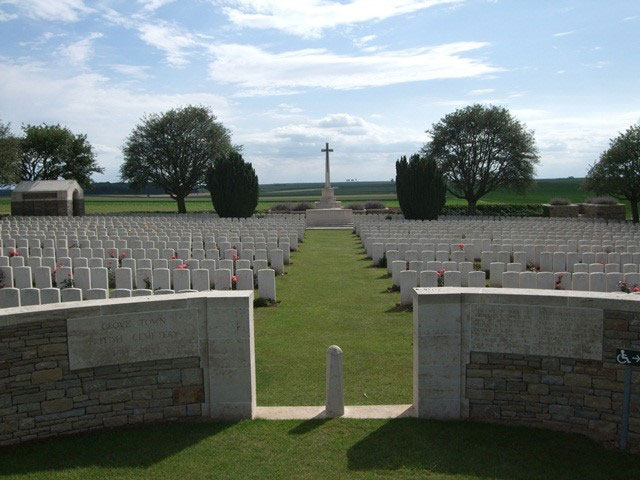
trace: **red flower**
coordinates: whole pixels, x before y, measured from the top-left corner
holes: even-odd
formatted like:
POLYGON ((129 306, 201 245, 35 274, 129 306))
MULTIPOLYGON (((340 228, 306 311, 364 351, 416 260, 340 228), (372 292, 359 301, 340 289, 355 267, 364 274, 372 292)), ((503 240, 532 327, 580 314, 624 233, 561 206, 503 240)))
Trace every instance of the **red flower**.
POLYGON ((14 248, 12 248, 9 253, 9 257, 17 257, 21 256, 18 251, 14 248))
POLYGON ((238 256, 237 254, 233 254, 232 259, 233 261, 237 261, 238 260, 238 256))
POLYGON ((463 250, 465 246, 464 243, 458 243, 456 246, 461 250, 463 250))
POLYGON ((235 276, 232 276, 231 281, 232 279, 232 283, 236 283, 237 281, 237 276, 233 275, 235 276))
POLYGON ((636 284, 635 283, 632 289, 633 292, 635 293, 640 292, 640 286, 639 286, 636 284))
POLYGON ((183 263, 179 265, 175 268, 180 269, 186 269, 188 268, 186 264, 183 263))
POLYGON ((175 254, 173 255, 172 255, 171 259, 177 259, 177 255, 175 254))

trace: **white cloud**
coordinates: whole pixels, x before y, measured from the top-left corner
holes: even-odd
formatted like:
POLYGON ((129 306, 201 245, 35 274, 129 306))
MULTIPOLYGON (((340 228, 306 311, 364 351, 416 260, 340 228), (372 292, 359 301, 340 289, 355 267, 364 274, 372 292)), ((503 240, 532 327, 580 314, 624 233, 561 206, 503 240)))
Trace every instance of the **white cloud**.
POLYGON ((167 4, 172 3, 176 0, 138 0, 138 3, 144 4, 143 5, 144 10, 150 11, 154 11, 159 8, 167 4))
POLYGON ((187 58, 190 54, 189 49, 200 44, 189 32, 182 32, 177 28, 164 22, 155 24, 149 23, 144 23, 138 26, 139 34, 140 38, 147 43, 165 52, 167 62, 174 67, 184 67, 188 62, 187 58))
POLYGON ((370 35, 366 35, 356 39, 353 41, 354 45, 361 48, 366 46, 377 37, 376 35, 372 34, 370 35))
POLYGON ((255 95, 272 95, 276 92, 306 88, 352 89, 438 79, 474 77, 501 70, 482 62, 458 54, 485 47, 487 43, 477 42, 460 42, 431 47, 382 52, 375 55, 347 56, 335 54, 323 49, 307 49, 273 54, 254 46, 233 44, 214 45, 210 48, 216 59, 210 64, 209 75, 211 79, 224 83, 237 84, 246 96, 248 91, 255 95))
POLYGON ((0 10, 0 22, 4 22, 16 19, 19 16, 16 14, 11 14, 0 10))
POLYGON ((94 54, 93 41, 103 37, 103 34, 98 32, 93 32, 81 40, 58 48, 58 53, 67 59, 72 64, 78 66, 83 66, 94 54))
POLYGON ((323 30, 343 25, 351 25, 364 22, 380 20, 429 8, 437 5, 458 3, 463 0, 353 0, 346 2, 340 2, 333 0, 211 0, 216 4, 223 5, 223 10, 231 22, 239 26, 260 29, 277 29, 287 33, 304 37, 319 37, 323 30))
POLYGON ((561 37, 570 35, 575 33, 575 30, 571 30, 573 31, 569 31, 556 33, 552 36, 556 37, 561 37))
POLYGON ((132 65, 120 64, 115 64, 110 66, 115 72, 140 80, 150 78, 151 76, 148 72, 149 67, 147 66, 132 65))
POLYGON ((23 47, 29 47, 36 48, 47 43, 51 40, 58 37, 63 37, 67 34, 55 34, 51 32, 46 32, 36 39, 37 40, 19 42, 19 45, 23 47))
POLYGON ((632 21, 637 19, 640 18, 640 16, 628 16, 623 18, 623 21, 632 21))
POLYGON ((254 164, 259 174, 264 171, 266 176, 261 176, 261 181, 320 181, 323 177, 323 155, 320 151, 325 142, 329 142, 334 151, 331 156, 332 180, 339 181, 347 178, 372 179, 391 178, 395 161, 400 156, 416 152, 426 141, 428 137, 421 126, 404 127, 374 123, 356 115, 341 112, 329 114, 320 118, 299 116, 296 121, 267 130, 240 135, 237 140, 245 145, 246 158, 254 164))
POLYGON ((467 94, 475 96, 476 95, 485 95, 491 93, 492 93, 496 90, 492 88, 487 88, 485 89, 478 89, 472 90, 467 94))
POLYGON ((118 177, 118 170, 121 160, 120 148, 133 128, 144 114, 161 112, 173 108, 190 104, 210 106, 214 114, 229 127, 230 109, 227 100, 217 95, 204 92, 193 92, 177 94, 159 94, 142 92, 110 84, 106 77, 93 73, 71 75, 67 72, 48 69, 38 64, 24 64, 0 62, 0 103, 3 107, 3 121, 18 125, 22 123, 61 123, 77 133, 87 133, 90 143, 101 146, 98 156, 99 163, 107 168, 104 177, 114 181, 118 177))
POLYGON ((78 21, 82 15, 92 12, 93 10, 85 5, 83 0, 2 0, 2 3, 15 6, 22 13, 30 18, 44 20, 70 22, 78 21))

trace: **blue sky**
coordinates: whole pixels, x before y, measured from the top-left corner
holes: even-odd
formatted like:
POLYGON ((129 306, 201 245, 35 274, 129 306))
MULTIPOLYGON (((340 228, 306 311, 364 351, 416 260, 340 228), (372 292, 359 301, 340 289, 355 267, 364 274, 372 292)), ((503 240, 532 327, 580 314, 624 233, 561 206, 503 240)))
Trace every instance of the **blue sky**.
POLYGON ((262 183, 323 181, 323 155, 319 150, 327 140, 334 149, 331 180, 388 180, 395 176, 395 160, 401 155, 416 152, 429 138, 425 130, 449 112, 475 102, 503 105, 534 131, 541 159, 539 178, 582 176, 616 134, 640 120, 640 0, 629 0, 213 0, 0 0, 0 119, 19 133, 21 123, 62 123, 77 133, 86 133, 106 171, 94 180, 117 181, 123 142, 143 115, 189 104, 205 104, 232 131, 234 143, 243 144, 245 159, 253 163, 262 183))

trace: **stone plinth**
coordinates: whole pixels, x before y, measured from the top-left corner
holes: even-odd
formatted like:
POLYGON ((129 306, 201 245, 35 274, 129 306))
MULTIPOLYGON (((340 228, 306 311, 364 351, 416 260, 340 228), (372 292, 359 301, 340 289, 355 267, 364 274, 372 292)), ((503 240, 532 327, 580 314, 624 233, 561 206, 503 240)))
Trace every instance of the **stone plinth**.
POLYGON ((341 208, 342 203, 336 200, 334 193, 334 188, 325 186, 322 190, 322 196, 319 202, 315 202, 316 207, 322 209, 337 208, 341 208))
POLYGON ((308 227, 332 227, 345 226, 352 223, 352 215, 353 213, 351 209, 331 208, 320 208, 316 209, 311 209, 306 211, 306 219, 308 227))

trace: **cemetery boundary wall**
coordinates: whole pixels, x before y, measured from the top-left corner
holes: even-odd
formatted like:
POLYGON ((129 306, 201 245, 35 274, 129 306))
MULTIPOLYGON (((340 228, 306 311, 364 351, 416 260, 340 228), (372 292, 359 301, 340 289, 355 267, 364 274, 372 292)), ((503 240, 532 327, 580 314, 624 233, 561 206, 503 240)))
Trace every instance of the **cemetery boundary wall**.
MULTIPOLYGON (((640 299, 636 295, 514 289, 450 288, 416 288, 414 294, 414 410, 419 418, 460 419, 467 418, 499 423, 524 424, 545 428, 582 433, 610 445, 617 443, 621 426, 625 366, 616 363, 616 348, 634 349, 640 342, 640 299)), ((640 451, 640 367, 632 373, 631 404, 629 426, 629 447, 640 451)))
POLYGON ((253 291, 231 291, 142 297, 4 309, 0 314, 0 445, 8 445, 57 435, 131 424, 196 420, 225 420, 253 418, 255 410, 255 372, 253 322, 253 291))

